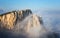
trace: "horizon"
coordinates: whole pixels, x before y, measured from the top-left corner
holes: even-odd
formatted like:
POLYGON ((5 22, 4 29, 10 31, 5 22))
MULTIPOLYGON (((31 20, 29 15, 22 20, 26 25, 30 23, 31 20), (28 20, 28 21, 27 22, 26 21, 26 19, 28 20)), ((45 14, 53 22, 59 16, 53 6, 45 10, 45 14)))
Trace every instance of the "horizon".
POLYGON ((25 1, 21 0, 7 0, 3 1, 5 0, 0 0, 0 9, 7 10, 5 11, 16 10, 29 9, 31 9, 33 11, 40 9, 42 10, 43 9, 60 9, 60 0, 23 0, 25 1))

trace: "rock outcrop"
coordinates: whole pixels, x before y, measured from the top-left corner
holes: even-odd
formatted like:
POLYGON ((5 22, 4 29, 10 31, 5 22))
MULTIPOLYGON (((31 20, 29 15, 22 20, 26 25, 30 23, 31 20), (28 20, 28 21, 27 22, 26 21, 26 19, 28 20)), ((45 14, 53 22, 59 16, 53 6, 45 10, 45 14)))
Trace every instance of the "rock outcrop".
POLYGON ((47 30, 46 29, 43 25, 43 23, 42 18, 34 14, 31 13, 33 12, 29 9, 25 10, 17 11, 8 12, 3 14, 0 14, 0 38, 57 38, 57 36, 54 32, 53 34, 47 30))
POLYGON ((17 24, 17 21, 21 21, 22 20, 27 16, 30 14, 32 14, 32 11, 29 9, 25 10, 17 11, 15 11, 4 13, 5 14, 0 14, 0 28, 11 29, 13 29, 15 24, 17 24))
MULTIPOLYGON (((40 35, 40 31, 41 33, 44 33, 46 30, 45 30, 44 26, 42 26, 43 24, 41 17, 37 16, 38 15, 32 14, 32 11, 30 9, 27 9, 27 10, 21 10, 21 11, 12 11, 12 12, 5 13, 0 15, 0 29, 3 29, 3 32, 2 33, 7 33, 10 34, 10 33, 13 33, 11 34, 12 35, 12 34, 15 35, 15 36, 13 36, 14 38, 16 35, 19 36, 21 34, 30 38, 39 38, 40 35), (4 29, 7 29, 7 30, 4 30, 4 29)), ((2 36, 5 36, 5 34, 2 35, 2 36)), ((10 36, 9 37, 10 37, 10 36)), ((12 36, 11 37, 12 37, 12 36)))

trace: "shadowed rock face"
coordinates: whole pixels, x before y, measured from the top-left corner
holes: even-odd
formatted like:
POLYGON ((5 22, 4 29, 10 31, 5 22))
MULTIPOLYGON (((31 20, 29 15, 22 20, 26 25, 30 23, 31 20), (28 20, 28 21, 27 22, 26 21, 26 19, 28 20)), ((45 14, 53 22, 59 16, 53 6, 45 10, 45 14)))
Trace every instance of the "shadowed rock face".
POLYGON ((13 29, 15 24, 18 22, 16 21, 21 21, 22 20, 27 16, 30 14, 32 14, 31 10, 29 9, 25 10, 17 11, 8 12, 3 14, 0 14, 0 27, 3 28, 9 29, 13 29))

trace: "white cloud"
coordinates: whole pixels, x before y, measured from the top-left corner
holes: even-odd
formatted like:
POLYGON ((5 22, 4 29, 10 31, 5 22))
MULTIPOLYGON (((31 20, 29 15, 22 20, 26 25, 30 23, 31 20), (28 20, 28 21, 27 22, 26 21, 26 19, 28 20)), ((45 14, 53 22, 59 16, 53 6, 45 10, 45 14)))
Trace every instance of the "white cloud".
MULTIPOLYGON (((52 12, 49 12, 48 14, 48 10, 46 11, 47 10, 38 11, 40 10, 37 11, 34 13, 40 16, 42 16, 44 23, 45 27, 49 30, 56 31, 60 31, 60 27, 59 29, 60 25, 60 22, 58 20, 60 20, 60 13, 54 12, 56 13, 52 12), (54 24, 57 23, 55 24, 57 25, 52 25, 54 24), (55 22, 57 21, 58 23, 55 22), (55 29, 57 30, 54 30, 55 29)), ((50 10, 49 9, 49 11, 50 11, 50 10)), ((53 10, 52 9, 52 11, 53 11, 53 10)), ((58 10, 57 9, 57 11, 58 11, 58 10)))

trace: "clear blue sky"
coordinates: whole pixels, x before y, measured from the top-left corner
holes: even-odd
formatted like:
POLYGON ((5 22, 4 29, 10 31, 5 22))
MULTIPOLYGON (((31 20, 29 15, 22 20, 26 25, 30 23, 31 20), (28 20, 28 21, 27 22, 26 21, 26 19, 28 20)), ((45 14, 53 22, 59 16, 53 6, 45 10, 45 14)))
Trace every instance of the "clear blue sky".
POLYGON ((21 9, 29 8, 33 10, 35 9, 46 8, 60 8, 60 0, 0 0, 0 9, 10 10, 21 9))

